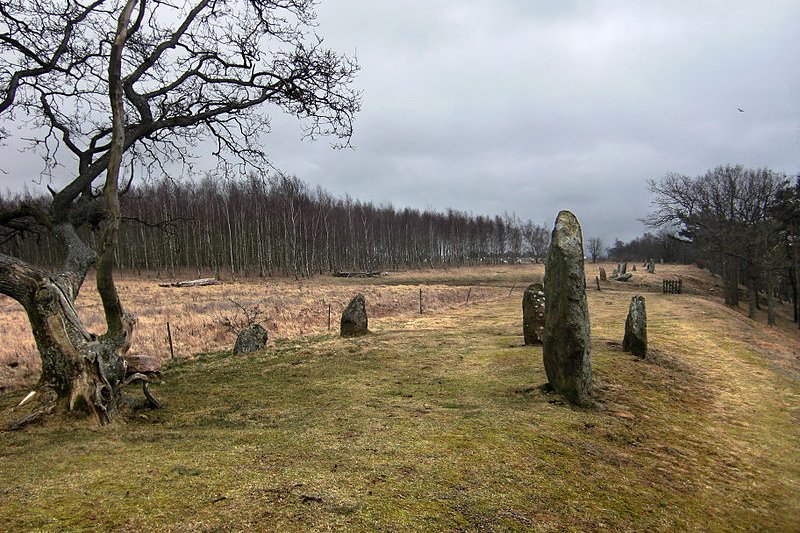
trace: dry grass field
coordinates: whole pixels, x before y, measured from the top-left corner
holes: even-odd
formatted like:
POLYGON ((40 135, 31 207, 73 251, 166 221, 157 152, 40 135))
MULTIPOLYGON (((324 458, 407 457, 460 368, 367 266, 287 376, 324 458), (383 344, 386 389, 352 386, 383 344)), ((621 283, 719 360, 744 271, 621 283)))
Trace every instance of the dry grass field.
MULTIPOLYGON (((370 318, 374 321, 390 317, 419 313, 419 289, 423 289, 423 308, 431 313, 464 305, 468 294, 471 306, 508 296, 509 290, 502 288, 507 270, 457 269, 457 275, 463 273, 463 280, 475 284, 470 286, 448 285, 448 272, 390 273, 379 279, 341 279, 327 276, 304 280, 258 278, 224 282, 218 285, 188 288, 167 288, 159 286, 164 280, 121 275, 118 284, 123 304, 137 316, 132 353, 148 353, 166 360, 170 358, 167 327, 169 321, 175 358, 192 358, 195 354, 232 349, 236 335, 223 325, 223 319, 241 316, 232 300, 249 309, 257 305, 266 314, 264 324, 272 338, 290 338, 327 332, 329 303, 331 307, 331 331, 337 331, 339 317, 350 299, 359 291, 364 294, 369 304, 370 318)), ((0 295, 0 390, 18 390, 32 386, 39 377, 40 361, 24 309, 10 298, 0 295)), ((102 308, 92 279, 88 278, 76 304, 89 330, 98 333, 103 331, 102 308)), ((541 278, 542 266, 532 274, 541 278)))
MULTIPOLYGON (((543 279, 543 265, 503 265, 487 267, 392 272, 378 279, 345 279, 321 276, 308 280, 257 278, 223 282, 219 285, 189 288, 165 288, 158 285, 167 280, 121 275, 118 282, 123 303, 137 316, 132 352, 149 354, 166 360, 170 358, 167 327, 169 321, 173 339, 175 358, 192 358, 197 354, 231 349, 236 336, 223 325, 223 319, 241 316, 232 300, 250 309, 258 304, 265 315, 264 324, 272 338, 291 338, 328 332, 328 304, 332 310, 331 331, 336 331, 340 313, 357 291, 365 294, 373 323, 390 317, 407 316, 419 313, 419 289, 423 289, 424 310, 438 312, 463 306, 469 294, 469 305, 475 306, 507 298, 518 299, 526 284, 543 279)), ((38 378, 41 362, 22 306, 0 294, 0 392, 30 388, 38 378)), ((696 268, 677 265, 659 265, 658 274, 650 276, 642 268, 628 284, 604 283, 609 290, 659 291, 661 279, 683 278, 687 293, 709 296, 722 293, 720 283, 696 268)), ((90 331, 102 333, 102 310, 92 279, 88 277, 78 301, 78 308, 90 331)), ((594 289, 593 279, 600 265, 586 265, 590 291, 594 289)), ((609 274, 614 265, 603 264, 609 274)))
MULTIPOLYGON (((520 299, 523 286, 541 276, 541 267, 528 265, 399 273, 371 280, 251 281, 197 289, 159 289, 154 280, 123 280, 131 306, 140 313, 140 329, 153 328, 151 351, 165 352, 162 325, 168 317, 176 326, 181 358, 167 364, 164 385, 153 388, 164 408, 135 412, 125 420, 102 429, 84 420, 52 420, 21 432, 0 432, 0 530, 226 531, 230 530, 327 531, 529 530, 534 531, 800 531, 800 336, 785 316, 773 329, 719 303, 714 279, 693 267, 658 265, 656 276, 637 271, 629 284, 606 282, 599 293, 594 287, 595 264, 587 266, 596 406, 575 409, 545 391, 541 348, 522 346, 520 299), (275 340, 262 353, 235 357, 228 351, 233 340, 218 333, 214 316, 225 309, 224 297, 270 302, 275 340), (342 306, 357 290, 366 294, 373 333, 360 339, 341 339, 326 330, 328 301, 342 306), (621 351, 620 345, 630 296, 645 292, 651 351, 644 362, 621 351), (687 294, 666 296, 657 292, 662 277, 682 276, 687 294), (418 314, 418 288, 432 299, 424 314, 418 314), (187 339, 218 334, 216 341, 187 339), (208 353, 189 357, 195 346, 208 353), (469 287, 473 287, 469 305, 463 305, 469 287), (159 311, 145 311, 149 299, 159 311)), ((0 410, 7 410, 25 394, 22 390, 0 395, 0 410)), ((16 312, 4 301, 4 320, 16 312)))

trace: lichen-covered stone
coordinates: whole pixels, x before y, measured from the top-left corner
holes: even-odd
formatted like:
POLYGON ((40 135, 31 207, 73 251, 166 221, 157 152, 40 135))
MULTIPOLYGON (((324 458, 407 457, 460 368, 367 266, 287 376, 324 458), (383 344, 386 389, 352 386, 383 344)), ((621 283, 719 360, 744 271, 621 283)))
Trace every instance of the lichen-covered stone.
POLYGON ((545 297, 543 285, 539 283, 535 283, 528 286, 523 294, 522 308, 523 310, 523 332, 525 345, 537 345, 542 344, 543 340, 545 319, 545 297))
POLYGON ((607 281, 607 275, 606 270, 602 267, 600 267, 599 270, 599 279, 602 281, 607 281))
POLYGON ((251 353, 261 350, 266 346, 268 339, 268 333, 260 324, 254 324, 245 328, 238 334, 234 349, 235 354, 251 353))
POLYGON ((358 293, 350 302, 343 312, 341 317, 340 332, 340 337, 351 337, 363 335, 369 333, 368 328, 368 321, 364 296, 358 293))
POLYGON ((632 353, 637 356, 644 358, 647 352, 647 324, 645 300, 642 295, 637 295, 632 298, 625 324, 625 330, 623 342, 623 350, 632 353))
POLYGON ((549 382, 553 389, 575 404, 585 405, 590 403, 592 379, 590 352, 590 328, 584 266, 583 239, 580 225, 575 215, 568 211, 561 211, 557 217, 552 234, 545 272, 545 326, 543 347, 544 365, 549 382))

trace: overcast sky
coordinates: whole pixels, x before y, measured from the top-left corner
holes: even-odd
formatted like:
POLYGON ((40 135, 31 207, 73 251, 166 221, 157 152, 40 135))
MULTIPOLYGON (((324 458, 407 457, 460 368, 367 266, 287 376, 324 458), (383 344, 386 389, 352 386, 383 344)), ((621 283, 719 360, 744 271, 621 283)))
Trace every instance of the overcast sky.
MULTIPOLYGON (((646 214, 650 198, 646 181, 671 171, 694 175, 725 163, 771 168, 794 176, 800 169, 800 3, 796 0, 655 1, 367 0, 323 0, 319 7, 319 33, 338 51, 357 55, 362 70, 356 83, 363 91, 363 111, 357 118, 353 150, 333 151, 328 141, 299 141, 300 129, 290 118, 273 117, 273 134, 265 136, 266 150, 277 167, 337 194, 403 207, 454 208, 488 216, 510 212, 550 227, 558 210, 570 209, 579 217, 586 237, 599 236, 609 245, 616 237, 627 241, 645 231, 638 219, 646 214)), ((9 161, 9 150, 4 150, 5 185, 18 189, 23 166, 9 161)))

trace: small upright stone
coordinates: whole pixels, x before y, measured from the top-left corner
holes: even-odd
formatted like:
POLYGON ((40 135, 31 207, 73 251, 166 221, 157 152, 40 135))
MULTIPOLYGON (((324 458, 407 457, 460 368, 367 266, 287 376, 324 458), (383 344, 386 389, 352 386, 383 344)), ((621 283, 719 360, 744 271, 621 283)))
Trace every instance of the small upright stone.
POLYGON ((340 337, 352 337, 364 335, 368 333, 368 320, 366 310, 365 299, 362 294, 357 294, 350 302, 344 311, 341 318, 340 333, 340 337))
POLYGON ((575 215, 568 211, 561 211, 558 215, 553 229, 545 271, 545 325, 543 355, 545 369, 550 385, 572 403, 583 405, 589 404, 592 384, 592 375, 590 353, 590 328, 584 266, 583 239, 580 225, 575 215))
POLYGON ((601 281, 607 281, 607 275, 606 270, 602 267, 600 267, 599 270, 599 277, 601 281))
POLYGON ((252 353, 261 350, 266 346, 268 339, 268 333, 260 324, 254 324, 245 328, 239 332, 234 348, 234 354, 252 353))
POLYGON ((524 292, 522 304, 523 314, 523 332, 525 345, 537 345, 542 344, 544 331, 545 319, 545 297, 543 285, 539 283, 535 283, 528 286, 524 292))
POLYGON ((647 272, 652 274, 655 273, 655 264, 653 260, 653 258, 649 258, 648 262, 647 263, 647 272))
POLYGON ((640 295, 632 297, 625 325, 625 330, 623 342, 623 350, 634 354, 639 357, 644 358, 647 352, 647 323, 645 301, 644 297, 640 295))

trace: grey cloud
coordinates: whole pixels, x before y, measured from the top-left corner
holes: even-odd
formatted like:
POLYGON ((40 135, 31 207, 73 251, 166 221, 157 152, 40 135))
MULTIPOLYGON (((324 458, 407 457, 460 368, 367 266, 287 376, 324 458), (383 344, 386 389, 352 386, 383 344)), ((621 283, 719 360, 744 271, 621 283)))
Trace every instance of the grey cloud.
POLYGON ((769 167, 792 174, 800 170, 800 80, 795 51, 800 48, 796 22, 800 17, 800 5, 795 0, 710 2, 528 1, 410 1, 328 0, 320 3, 318 32, 337 51, 356 53, 363 68, 357 84, 364 90, 363 111, 356 122, 355 150, 332 151, 327 141, 299 142, 300 130, 291 117, 274 116, 272 134, 264 137, 265 148, 278 167, 337 193, 398 206, 452 208, 492 215, 509 211, 549 226, 560 208, 574 209, 588 236, 598 235, 609 245, 615 237, 630 239, 645 230, 637 220, 646 214, 649 201, 646 181, 674 171, 697 175, 718 164, 733 163, 769 167))

